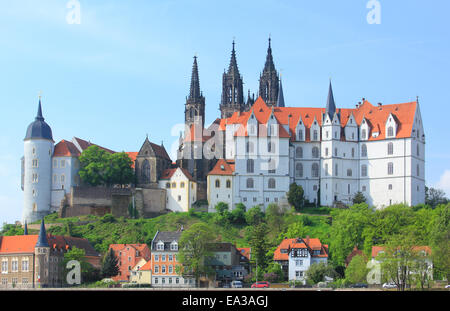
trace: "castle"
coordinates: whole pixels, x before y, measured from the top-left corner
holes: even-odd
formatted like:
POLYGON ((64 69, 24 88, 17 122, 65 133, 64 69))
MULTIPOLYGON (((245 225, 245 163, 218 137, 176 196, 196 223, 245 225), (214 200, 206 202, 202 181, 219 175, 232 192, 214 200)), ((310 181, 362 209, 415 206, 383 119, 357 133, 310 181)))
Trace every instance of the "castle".
MULTIPOLYGON (((234 41, 228 70, 223 73, 220 115, 212 124, 205 128, 205 98, 201 92, 197 57, 194 57, 189 95, 185 104, 185 132, 180 134, 176 163, 172 163, 163 145, 152 144, 147 137, 139 152, 127 152, 133 161, 137 180, 136 188, 163 191, 157 195, 165 197, 161 202, 167 210, 186 211, 198 200, 207 200, 211 209, 219 202, 227 202, 231 208, 241 202, 248 208, 257 205, 265 207, 272 203, 286 202, 286 194, 291 183, 301 184, 308 202, 329 206, 339 203, 350 205, 356 192, 362 192, 370 205, 381 207, 396 203, 414 205, 425 202, 425 137, 418 100, 405 103, 374 106, 364 98, 353 108, 336 108, 331 82, 324 108, 286 107, 284 99, 281 79, 273 60, 271 42, 269 38, 266 60, 260 77, 257 98, 248 91, 247 101, 244 100, 243 79, 239 72, 234 41)), ((80 184, 78 156, 92 143, 77 138, 54 145, 51 128, 44 120, 40 100, 36 120, 29 125, 24 142, 24 156, 22 160, 22 188, 24 192, 24 220, 34 221, 59 208, 64 197, 80 184)))

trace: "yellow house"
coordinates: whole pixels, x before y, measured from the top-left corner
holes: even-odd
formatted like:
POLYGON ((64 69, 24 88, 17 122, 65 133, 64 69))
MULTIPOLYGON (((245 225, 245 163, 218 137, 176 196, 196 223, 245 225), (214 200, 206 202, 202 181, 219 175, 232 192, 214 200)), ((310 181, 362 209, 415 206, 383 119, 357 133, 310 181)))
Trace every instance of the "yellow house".
POLYGON ((132 268, 130 276, 130 281, 131 283, 142 284, 151 284, 151 260, 147 261, 144 259, 142 259, 132 268))

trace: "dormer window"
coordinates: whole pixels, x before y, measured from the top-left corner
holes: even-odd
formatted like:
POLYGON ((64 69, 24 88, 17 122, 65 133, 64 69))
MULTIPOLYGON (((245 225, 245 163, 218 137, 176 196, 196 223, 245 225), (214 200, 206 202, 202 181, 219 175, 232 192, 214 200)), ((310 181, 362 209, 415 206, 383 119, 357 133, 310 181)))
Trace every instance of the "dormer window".
POLYGON ((170 248, 172 251, 176 251, 178 250, 178 246, 177 241, 176 243, 175 241, 171 243, 170 248))
POLYGON ((164 243, 161 241, 157 243, 157 250, 164 250, 164 243))
POLYGON ((394 135, 394 130, 392 126, 389 126, 388 129, 388 137, 393 137, 394 135))

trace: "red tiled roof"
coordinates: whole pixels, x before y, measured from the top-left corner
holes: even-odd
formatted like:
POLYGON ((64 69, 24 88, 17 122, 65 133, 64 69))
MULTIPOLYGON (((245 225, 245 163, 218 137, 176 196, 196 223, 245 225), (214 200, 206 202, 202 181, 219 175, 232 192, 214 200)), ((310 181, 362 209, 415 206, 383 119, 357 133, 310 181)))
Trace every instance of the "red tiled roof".
POLYGON ((56 157, 76 157, 80 156, 80 152, 77 148, 72 142, 64 140, 62 140, 57 144, 55 146, 53 156, 56 157))
POLYGON ((246 257, 246 258, 250 260, 251 253, 249 252, 251 252, 251 248, 237 248, 237 249, 241 255, 246 257))
POLYGON ((190 180, 192 181, 194 180, 190 173, 185 169, 184 168, 176 167, 177 168, 173 168, 167 169, 164 171, 163 172, 160 179, 163 180, 167 180, 171 178, 178 168, 179 169, 180 169, 185 176, 190 180))
POLYGON ((289 253, 292 248, 306 248, 309 250, 312 257, 328 257, 328 245, 322 244, 318 238, 312 238, 306 237, 308 238, 299 239, 295 238, 291 239, 284 239, 277 248, 274 253, 274 261, 285 261, 289 259, 289 253), (313 254, 313 250, 320 250, 320 255, 313 254), (286 250, 288 251, 282 254, 281 250, 286 250))
POLYGON ((135 162, 138 154, 138 152, 126 152, 127 156, 128 155, 132 162, 132 167, 134 170, 135 166, 135 162))
POLYGON ((168 161, 172 162, 164 146, 162 145, 158 145, 154 143, 150 142, 150 144, 154 151, 156 156, 167 159, 168 161))
POLYGON ((224 159, 219 159, 214 167, 208 174, 209 175, 232 175, 235 170, 235 165, 234 161, 228 161, 224 159))
POLYGON ((147 261, 139 270, 140 271, 151 271, 152 264, 151 260, 147 261))
MULTIPOLYGON (((271 114, 273 108, 273 113, 278 123, 281 124, 279 133, 280 137, 290 136, 292 141, 296 139, 296 128, 301 118, 301 120, 306 129, 310 129, 315 120, 320 127, 322 124, 322 117, 325 112, 325 108, 289 107, 268 107, 260 96, 249 111, 245 112, 235 112, 231 117, 220 120, 220 131, 226 130, 226 125, 235 124, 238 126, 235 136, 247 136, 246 125, 252 113, 253 113, 259 124, 266 124, 271 114), (289 133, 285 130, 283 126, 289 126, 289 133)), ((389 115, 392 114, 398 125, 396 138, 401 138, 410 137, 412 133, 412 126, 414 122, 414 116, 418 102, 410 102, 397 104, 374 106, 369 101, 365 101, 355 109, 337 109, 336 112, 340 114, 340 124, 343 129, 346 126, 351 114, 359 127, 364 117, 372 128, 369 133, 369 141, 378 140, 382 140, 386 138, 385 125, 389 115), (372 137, 372 132, 379 132, 378 137, 372 137)), ((306 130, 304 134, 306 141, 310 141, 310 131, 306 130)), ((340 139, 345 140, 344 135, 340 139)), ((259 127, 259 129, 264 129, 264 127, 259 127)))
MULTIPOLYGON (((428 246, 414 246, 411 248, 415 251, 424 251, 429 255, 432 253, 431 248, 428 246)), ((373 246, 372 249, 372 258, 376 258, 381 251, 384 251, 384 246, 373 246)))
POLYGON ((74 137, 73 140, 75 142, 79 145, 82 150, 83 151, 89 147, 94 145, 108 152, 109 153, 115 153, 115 151, 113 151, 104 147, 100 146, 76 137, 74 137))

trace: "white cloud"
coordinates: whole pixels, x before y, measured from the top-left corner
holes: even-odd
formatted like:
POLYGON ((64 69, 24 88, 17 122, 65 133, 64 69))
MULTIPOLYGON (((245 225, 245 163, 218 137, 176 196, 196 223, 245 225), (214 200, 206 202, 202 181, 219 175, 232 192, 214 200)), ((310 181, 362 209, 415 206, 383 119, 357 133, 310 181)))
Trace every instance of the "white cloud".
POLYGON ((449 197, 450 195, 450 170, 445 170, 443 174, 441 175, 440 180, 436 183, 435 188, 440 189, 441 189, 445 192, 447 197, 449 197))

